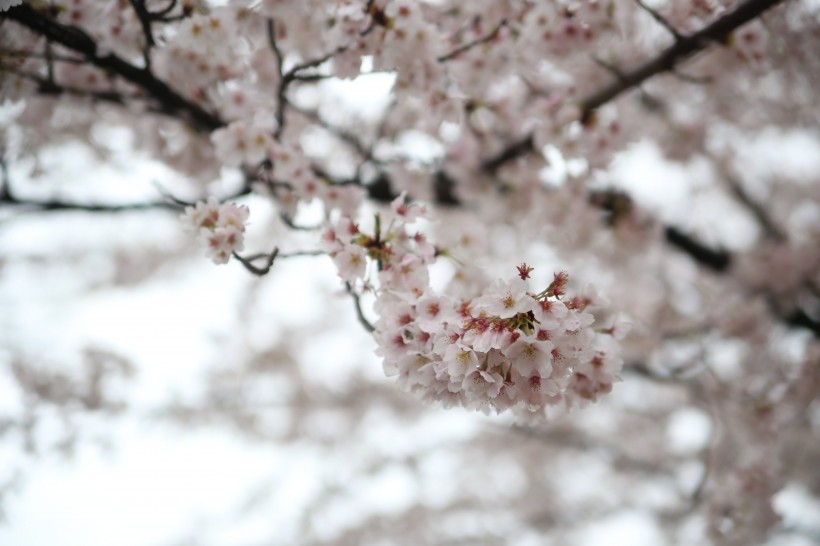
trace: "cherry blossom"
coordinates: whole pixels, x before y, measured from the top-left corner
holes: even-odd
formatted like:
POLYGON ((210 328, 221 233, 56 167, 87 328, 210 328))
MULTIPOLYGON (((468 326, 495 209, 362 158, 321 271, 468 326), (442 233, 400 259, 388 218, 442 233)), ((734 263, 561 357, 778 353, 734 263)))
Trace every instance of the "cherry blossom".
POLYGON ((244 248, 244 240, 245 224, 249 215, 249 210, 246 206, 229 203, 221 204, 216 198, 212 197, 206 201, 199 202, 194 206, 186 207, 185 212, 181 218, 186 227, 195 233, 199 242, 205 247, 207 256, 216 264, 226 264, 234 252, 241 252, 244 248))
MULTIPOLYGON (((703 470, 702 484, 678 483, 687 496, 677 511, 664 509, 664 521, 678 521, 669 542, 686 542, 684 530, 698 526, 719 544, 761 544, 779 525, 773 497, 789 483, 816 483, 816 471, 789 457, 799 443, 810 454, 817 432, 820 230, 817 90, 820 85, 818 8, 815 0, 537 1, 282 0, 93 2, 0 0, 0 182, 0 205, 12 211, 183 209, 181 224, 215 264, 234 261, 254 275, 275 274, 279 259, 309 254, 331 266, 333 287, 355 304, 355 317, 371 337, 384 372, 400 389, 428 404, 506 416, 539 426, 556 417, 564 427, 598 418, 606 432, 630 432, 630 388, 648 383, 655 387, 641 415, 660 428, 673 403, 705 413, 717 432, 688 464, 703 470), (50 160, 55 149, 75 144, 103 163, 132 166, 117 155, 106 131, 124 131, 135 158, 163 166, 154 201, 116 204, 68 199, 60 186, 47 195, 38 177, 70 178, 50 160), (249 207, 260 208, 259 237, 244 251, 249 207), (656 397, 669 403, 664 412, 649 407, 656 397)), ((664 473, 682 459, 654 441, 664 460, 642 465, 664 473)))

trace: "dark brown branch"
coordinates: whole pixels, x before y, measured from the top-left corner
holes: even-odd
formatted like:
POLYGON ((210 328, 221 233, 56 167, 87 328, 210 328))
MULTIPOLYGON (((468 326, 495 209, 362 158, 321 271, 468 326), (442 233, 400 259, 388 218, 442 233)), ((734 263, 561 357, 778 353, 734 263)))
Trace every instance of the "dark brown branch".
POLYGON ((686 253, 696 262, 717 272, 724 272, 731 266, 731 256, 726 250, 714 249, 707 246, 686 234, 674 226, 667 226, 664 231, 666 240, 673 246, 686 253))
POLYGON ((0 70, 37 83, 37 92, 43 95, 69 95, 83 97, 89 97, 97 101, 114 103, 118 105, 123 106, 127 104, 127 100, 135 100, 141 97, 126 95, 116 91, 91 90, 60 85, 48 78, 44 78, 39 75, 17 69, 0 63, 0 70))
MULTIPOLYGON (((608 103, 627 91, 640 86, 649 79, 664 72, 675 72, 678 65, 715 43, 724 43, 732 32, 744 24, 758 17, 771 8, 785 1, 783 0, 746 0, 734 10, 724 15, 694 34, 687 36, 677 36, 673 44, 657 56, 632 70, 618 71, 615 81, 580 100, 581 122, 588 121, 595 110, 608 103)), ((534 151, 532 137, 528 135, 510 145, 496 156, 483 164, 486 171, 493 172, 506 162, 510 161, 534 151)))
POLYGON ((344 52, 348 49, 348 46, 339 46, 334 50, 318 58, 302 62, 295 65, 284 74, 284 78, 289 82, 299 77, 299 73, 310 68, 315 68, 323 64, 335 56, 344 52))
POLYGON ((816 337, 820 338, 820 309, 818 309, 816 315, 812 316, 803 309, 797 308, 784 317, 784 321, 791 326, 796 327, 806 328, 813 332, 816 337))
POLYGON ((738 180, 723 169, 721 169, 721 173, 732 193, 746 208, 754 217, 759 223, 767 237, 776 241, 785 241, 786 238, 784 233, 775 223, 761 204, 754 200, 743 187, 740 181, 738 180))
POLYGON ((349 46, 340 46, 328 53, 318 58, 302 62, 291 67, 288 71, 284 72, 284 55, 277 41, 275 31, 275 23, 274 19, 269 19, 267 25, 267 32, 269 44, 276 60, 277 70, 280 80, 277 92, 277 108, 275 116, 277 123, 275 138, 279 138, 284 128, 285 120, 285 108, 290 104, 287 98, 287 90, 293 81, 315 81, 325 77, 319 74, 302 75, 303 71, 320 66, 335 56, 347 50, 349 46))
MULTIPOLYGON (((3 167, 5 175, 0 194, 0 206, 12 207, 20 209, 27 209, 41 212, 78 211, 96 213, 115 213, 133 211, 165 209, 175 211, 179 211, 186 207, 194 204, 177 198, 160 188, 159 189, 165 199, 164 201, 154 201, 118 204, 94 203, 53 199, 39 200, 20 198, 13 193, 4 164, 0 163, 3 167)), ((227 201, 241 197, 250 193, 250 189, 244 186, 232 194, 221 197, 219 201, 227 201)))
POLYGON ((783 2, 785 0, 746 0, 734 10, 724 15, 698 32, 688 36, 677 35, 674 43, 659 55, 633 70, 625 72, 613 83, 590 95, 581 101, 582 120, 590 116, 592 112, 628 90, 639 86, 651 77, 664 72, 672 71, 680 63, 706 48, 713 43, 725 43, 731 32, 760 15, 772 7, 783 2))
POLYGON ((269 19, 267 23, 267 32, 269 44, 276 60, 277 73, 279 77, 279 86, 277 92, 277 104, 275 116, 277 124, 275 131, 275 136, 278 141, 284 128, 286 95, 287 86, 285 82, 283 69, 284 57, 276 39, 275 20, 269 19))
POLYGON ((242 256, 237 253, 233 253, 233 256, 251 273, 258 276, 263 276, 269 273, 276 259, 290 258, 295 257, 318 256, 326 254, 323 250, 301 251, 296 251, 288 253, 281 253, 277 247, 270 253, 260 253, 247 256, 242 256), (260 267, 253 264, 254 261, 265 259, 264 265, 260 267))
POLYGON ((510 161, 534 151, 534 142, 532 134, 527 136, 504 149, 503 151, 483 163, 482 168, 486 171, 491 173, 497 170, 506 163, 510 161))
POLYGON ((270 254, 258 254, 245 258, 234 251, 233 256, 251 273, 258 276, 263 276, 270 272, 274 262, 279 253, 279 248, 275 248, 270 254), (255 266, 252 262, 260 258, 265 258, 265 264, 261 267, 255 266))
POLYGON ((145 41, 143 48, 143 56, 145 68, 150 70, 151 66, 151 57, 150 52, 155 44, 153 36, 151 15, 145 5, 145 0, 129 0, 141 24, 145 41))
POLYGON ((16 22, 51 41, 78 53, 94 65, 110 72, 144 90, 159 103, 163 112, 178 116, 200 131, 210 132, 224 125, 223 121, 217 116, 207 111, 197 104, 185 98, 155 76, 149 69, 136 67, 115 54, 99 55, 96 43, 87 33, 76 27, 59 23, 36 10, 30 5, 24 4, 8 10, 0 19, 8 19, 16 22))
POLYGON ((637 4, 653 18, 657 22, 662 26, 675 37, 676 40, 683 38, 676 28, 656 11, 647 5, 641 0, 635 0, 637 4))
POLYGON ((177 0, 170 0, 169 5, 162 9, 155 12, 148 12, 152 19, 156 20, 161 21, 175 8, 177 4, 177 0))
POLYGON ((148 202, 124 204, 112 204, 73 202, 58 200, 33 200, 19 199, 10 195, 6 191, 0 198, 0 206, 11 206, 23 209, 35 210, 39 212, 76 211, 99 213, 112 213, 132 211, 164 209, 173 210, 180 210, 181 206, 177 204, 168 202, 148 202))

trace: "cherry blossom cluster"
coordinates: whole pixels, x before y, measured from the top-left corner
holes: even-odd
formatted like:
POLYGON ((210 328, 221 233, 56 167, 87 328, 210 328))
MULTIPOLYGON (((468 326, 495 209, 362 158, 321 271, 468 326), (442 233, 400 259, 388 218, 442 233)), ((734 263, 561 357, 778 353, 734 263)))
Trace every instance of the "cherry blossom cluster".
POLYGON ((586 401, 594 401, 611 390, 623 365, 611 329, 597 330, 592 327, 596 317, 588 310, 594 301, 587 297, 564 297, 568 274, 559 273, 545 290, 537 292, 530 288, 529 277, 532 268, 522 263, 519 276, 505 281, 497 281, 473 298, 455 299, 439 295, 429 289, 416 299, 405 293, 389 291, 380 298, 378 308, 382 316, 376 324, 376 336, 386 375, 397 377, 402 388, 432 402, 440 402, 446 407, 461 406, 486 412, 512 410, 518 417, 538 419, 544 417, 549 409, 556 406, 572 407, 586 401))
POLYGON ((518 417, 534 419, 544 418, 551 407, 572 407, 609 393, 622 367, 616 340, 626 331, 620 326, 594 329, 596 318, 591 311, 599 302, 590 296, 567 296, 568 275, 562 271, 540 292, 530 287, 531 266, 521 264, 516 277, 505 281, 499 280, 468 299, 439 294, 430 287, 428 267, 444 251, 431 244, 421 232, 411 232, 408 227, 429 214, 424 204, 407 203, 404 193, 392 202, 391 213, 384 219, 377 217, 373 235, 364 231, 348 217, 341 217, 323 233, 323 247, 334 260, 341 278, 352 285, 362 280, 365 286, 372 285, 367 263, 374 262, 379 275, 375 310, 379 314, 374 334, 387 376, 396 376, 400 387, 429 402, 438 402, 447 407, 459 406, 486 412, 512 410, 518 417))
POLYGON ((216 198, 212 197, 205 201, 198 202, 195 206, 186 207, 185 211, 181 218, 187 228, 195 233, 200 244, 205 247, 207 256, 216 264, 226 264, 234 252, 238 252, 244 250, 244 240, 245 224, 249 215, 248 207, 231 203, 220 203, 216 198))

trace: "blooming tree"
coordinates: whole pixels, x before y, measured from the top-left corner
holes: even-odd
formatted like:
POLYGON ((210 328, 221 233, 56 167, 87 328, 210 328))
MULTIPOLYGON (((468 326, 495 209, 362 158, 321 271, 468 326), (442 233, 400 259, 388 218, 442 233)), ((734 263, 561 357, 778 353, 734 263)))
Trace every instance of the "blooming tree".
POLYGON ((749 544, 761 541, 780 523, 771 500, 787 484, 802 479, 818 495, 820 353, 820 188, 816 171, 762 163, 750 150, 769 149, 779 156, 819 154, 817 88, 820 83, 820 7, 810 0, 581 0, 483 0, 471 2, 390 0, 0 1, 0 87, 8 112, 0 148, 3 163, 2 206, 11 211, 172 209, 211 261, 264 277, 288 256, 310 254, 333 263, 361 326, 371 333, 385 372, 403 389, 432 404, 513 415, 511 422, 537 427, 569 412, 569 419, 631 380, 678 389, 712 418, 714 437, 704 450, 702 479, 688 495, 692 505, 669 513, 670 521, 701 513, 709 536, 717 543, 749 544), (93 135, 103 127, 127 128, 136 153, 160 162, 187 182, 177 187, 161 182, 157 201, 109 203, 38 196, 13 177, 15 165, 38 160, 44 150, 78 139, 105 156, 105 144, 93 135), (621 163, 638 149, 653 149, 659 164, 650 184, 661 194, 670 170, 677 169, 699 193, 689 214, 667 214, 617 180, 621 163), (334 85, 392 77, 388 99, 364 113, 345 110, 334 85), (240 202, 252 196, 266 200, 301 249, 253 224, 254 209, 240 202), (251 249, 245 237, 253 232, 266 247, 251 249))

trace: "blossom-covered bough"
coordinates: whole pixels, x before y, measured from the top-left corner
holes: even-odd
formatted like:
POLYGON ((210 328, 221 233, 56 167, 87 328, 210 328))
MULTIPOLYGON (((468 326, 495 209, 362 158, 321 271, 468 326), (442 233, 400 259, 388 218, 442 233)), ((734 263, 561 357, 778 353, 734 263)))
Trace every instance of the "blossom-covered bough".
MULTIPOLYGON (((710 379, 691 389, 725 405, 719 415, 749 415, 764 405, 770 409, 765 425, 748 418, 721 439, 716 452, 779 430, 808 425, 800 420, 820 391, 820 213, 817 174, 771 172, 768 179, 745 167, 749 135, 797 134, 817 144, 820 34, 817 3, 807 0, 691 0, 647 3, 640 0, 414 2, 407 0, 58 1, 0 2, 0 90, 4 99, 26 104, 4 130, 2 205, 11 209, 112 211, 145 208, 185 208, 181 218, 216 264, 235 258, 250 272, 262 276, 288 255, 321 254, 331 258, 363 326, 373 333, 387 375, 424 400, 543 421, 551 412, 596 401, 625 373, 673 382, 694 373, 710 379), (167 193, 158 202, 110 204, 31 198, 10 179, 8 166, 69 138, 85 139, 100 124, 129 128, 138 149, 200 184, 199 198, 187 202, 167 193), (739 244, 711 218, 670 217, 647 208, 623 188, 610 183, 618 155, 637 142, 652 142, 665 157, 709 180, 709 191, 748 222, 757 244, 739 244), (316 250, 262 252, 244 255, 246 224, 253 211, 234 202, 252 194, 266 197, 292 232, 315 231, 316 250), (369 114, 342 113, 331 84, 344 80, 362 81, 379 75, 394 77, 388 102, 369 114), (698 343, 703 354, 738 341, 744 348, 744 367, 720 371, 678 346, 698 343), (212 196, 203 188, 227 170, 240 175, 235 191, 212 196), (303 225, 306 209, 321 209, 321 226, 303 225), (375 321, 361 304, 374 300, 375 321), (575 280, 599 286, 581 290, 575 280)), ((771 496, 787 476, 776 440, 757 456, 747 451, 742 460, 714 459, 712 475, 730 475, 733 488, 759 487, 759 501, 719 495, 713 534, 741 544, 771 528, 771 496)))

